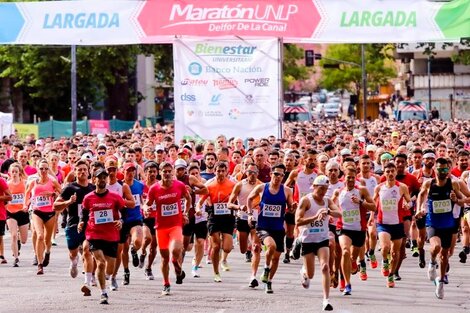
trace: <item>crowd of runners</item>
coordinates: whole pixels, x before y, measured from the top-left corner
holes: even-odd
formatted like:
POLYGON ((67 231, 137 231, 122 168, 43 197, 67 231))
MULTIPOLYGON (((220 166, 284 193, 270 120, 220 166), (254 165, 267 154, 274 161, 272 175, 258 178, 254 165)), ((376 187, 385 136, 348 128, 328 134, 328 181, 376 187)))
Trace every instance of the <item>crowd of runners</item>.
POLYGON ((177 284, 182 284, 188 275, 199 280, 201 263, 212 264, 214 283, 221 283, 224 279, 220 271, 230 271, 230 254, 235 248, 244 254, 251 276, 246 285, 255 289, 261 284, 267 294, 274 294, 276 272, 280 263, 290 263, 291 259, 302 259, 303 265, 299 274, 301 285, 308 290, 317 263, 323 291, 322 310, 333 310, 329 295, 331 288, 337 288, 346 296, 353 293, 351 275, 357 274, 362 281, 368 280, 367 270, 379 267, 384 277, 384 287, 393 288, 401 280, 400 268, 408 250, 413 257, 405 260, 427 270, 427 277, 437 298, 444 299, 444 285, 449 283, 449 258, 455 254, 464 264, 470 251, 469 209, 470 205, 470 170, 468 166, 470 143, 470 123, 463 121, 446 122, 438 120, 398 122, 383 120, 365 123, 332 121, 285 123, 281 139, 274 135, 264 138, 230 138, 220 135, 213 141, 174 140, 172 125, 142 128, 138 126, 128 132, 95 135, 77 134, 71 138, 35 138, 31 135, 20 141, 13 136, 3 139, 0 149, 0 266, 30 266, 31 260, 20 259, 21 246, 31 239, 37 275, 46 275, 58 230, 64 227, 70 262, 69 275, 74 278, 83 272, 81 292, 90 297, 94 285, 101 290, 100 303, 107 304, 109 291, 131 283, 130 265, 143 269, 146 280, 154 280, 154 261, 159 253, 163 296, 171 293, 170 268, 174 270, 177 284), (3 236, 7 230, 11 235, 11 247, 4 247, 3 236), (462 251, 454 251, 457 240, 462 240, 462 251), (185 260, 185 254, 193 250, 194 258, 185 260))

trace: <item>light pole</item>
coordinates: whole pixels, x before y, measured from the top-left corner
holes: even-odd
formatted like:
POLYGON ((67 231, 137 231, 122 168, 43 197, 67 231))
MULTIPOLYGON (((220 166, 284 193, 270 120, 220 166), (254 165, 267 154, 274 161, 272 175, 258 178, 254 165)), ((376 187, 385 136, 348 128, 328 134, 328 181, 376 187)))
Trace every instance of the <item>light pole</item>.
POLYGON ((362 83, 363 109, 363 121, 366 121, 366 117, 367 97, 367 79, 365 61, 365 45, 361 43, 361 58, 362 78, 362 83))
POLYGON ((77 130, 77 82, 76 59, 76 45, 72 45, 71 48, 71 109, 72 129, 72 133, 73 137, 76 134, 77 130))
POLYGON ((432 100, 431 87, 431 56, 428 56, 427 65, 428 84, 428 115, 431 111, 431 104, 432 100))

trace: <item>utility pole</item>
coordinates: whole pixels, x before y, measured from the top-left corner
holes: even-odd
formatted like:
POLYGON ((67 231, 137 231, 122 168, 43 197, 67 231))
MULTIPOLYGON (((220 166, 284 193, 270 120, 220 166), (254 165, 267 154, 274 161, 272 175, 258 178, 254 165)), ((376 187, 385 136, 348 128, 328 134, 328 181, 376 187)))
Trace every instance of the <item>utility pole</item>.
POLYGON ((361 60, 362 76, 362 83, 363 109, 363 121, 366 121, 366 117, 367 97, 367 78, 365 62, 365 45, 361 43, 361 56, 362 62, 361 60))
POLYGON ((72 130, 72 136, 76 135, 77 129, 77 83, 76 60, 76 45, 72 45, 71 48, 71 108, 72 130))

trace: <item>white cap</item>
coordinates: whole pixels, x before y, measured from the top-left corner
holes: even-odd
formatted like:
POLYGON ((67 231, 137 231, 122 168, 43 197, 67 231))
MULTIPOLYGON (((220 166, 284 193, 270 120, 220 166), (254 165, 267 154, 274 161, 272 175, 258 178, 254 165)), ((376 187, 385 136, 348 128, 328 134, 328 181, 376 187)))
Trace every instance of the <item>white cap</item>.
POLYGON ((161 145, 156 145, 155 150, 156 151, 163 151, 166 149, 161 145))
POLYGON ((174 165, 175 169, 182 168, 186 168, 187 166, 187 164, 185 160, 181 159, 178 159, 176 160, 174 165))
POLYGON ((87 152, 88 153, 84 153, 81 157, 81 160, 89 160, 93 159, 93 155, 92 154, 87 152))
POLYGON ((365 143, 366 139, 365 141, 365 137, 361 136, 357 138, 359 139, 358 140, 363 143, 365 143))
POLYGON ((329 180, 327 176, 324 175, 320 175, 316 177, 313 183, 314 186, 328 186, 329 184, 329 180))
POLYGON ((346 148, 345 148, 341 150, 340 155, 342 156, 346 155, 350 155, 352 154, 350 150, 346 148))
POLYGON ((372 151, 375 152, 377 151, 377 147, 378 146, 374 145, 370 144, 372 145, 367 145, 366 150, 366 152, 372 151))

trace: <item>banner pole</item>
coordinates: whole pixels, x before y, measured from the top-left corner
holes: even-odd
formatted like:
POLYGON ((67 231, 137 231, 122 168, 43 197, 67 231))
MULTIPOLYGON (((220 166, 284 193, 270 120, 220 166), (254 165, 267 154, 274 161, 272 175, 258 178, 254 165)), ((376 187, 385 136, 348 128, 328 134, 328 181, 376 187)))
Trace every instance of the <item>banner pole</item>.
POLYGON ((281 37, 278 41, 278 46, 279 50, 278 57, 279 55, 278 63, 279 71, 278 69, 279 76, 278 80, 279 80, 278 86, 279 90, 279 106, 278 110, 279 110, 278 118, 279 122, 278 133, 278 138, 281 139, 283 134, 282 124, 284 115, 283 110, 283 96, 284 96, 283 92, 284 88, 283 83, 283 56, 284 58, 283 51, 283 38, 281 37))

